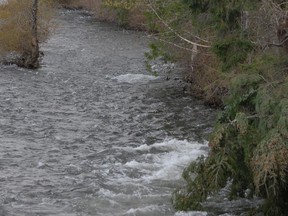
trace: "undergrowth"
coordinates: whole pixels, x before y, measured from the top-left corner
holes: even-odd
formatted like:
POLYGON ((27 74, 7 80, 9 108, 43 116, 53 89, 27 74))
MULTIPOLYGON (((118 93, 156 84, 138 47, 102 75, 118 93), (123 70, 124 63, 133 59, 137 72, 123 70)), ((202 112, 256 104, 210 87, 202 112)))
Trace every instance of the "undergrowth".
POLYGON ((184 193, 175 192, 175 207, 184 210, 197 209, 201 208, 201 204, 207 197, 225 186, 228 181, 232 181, 231 187, 230 198, 259 196, 267 199, 262 209, 266 215, 286 215, 288 204, 287 188, 288 172, 287 174, 288 163, 286 156, 288 153, 288 100, 287 96, 288 88, 288 81, 287 70, 288 62, 286 58, 272 54, 266 54, 258 56, 252 64, 243 66, 241 73, 234 76, 231 81, 230 94, 225 103, 225 108, 219 115, 217 123, 209 143, 211 150, 207 159, 201 158, 199 162, 194 162, 183 172, 183 176, 188 185, 184 193), (248 196, 244 194, 247 188, 250 193, 248 196))

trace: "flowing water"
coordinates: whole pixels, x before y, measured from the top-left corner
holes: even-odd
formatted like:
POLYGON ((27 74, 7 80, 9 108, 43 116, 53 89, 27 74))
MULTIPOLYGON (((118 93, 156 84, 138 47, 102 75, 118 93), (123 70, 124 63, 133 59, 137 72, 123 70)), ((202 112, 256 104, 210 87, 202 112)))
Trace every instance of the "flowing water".
POLYGON ((95 21, 92 17, 81 11, 62 11, 56 20, 57 30, 42 48, 45 54, 41 69, 34 71, 20 69, 14 66, 0 66, 0 216, 42 216, 46 215, 61 216, 107 216, 136 215, 155 216, 206 215, 206 213, 194 212, 187 213, 175 212, 171 204, 171 193, 177 186, 182 184, 181 173, 184 167, 200 155, 207 154, 208 148, 205 139, 209 133, 215 117, 215 111, 204 106, 196 100, 184 94, 181 82, 173 79, 166 80, 166 74, 154 77, 145 70, 144 61, 144 53, 147 49, 148 37, 143 33, 123 30, 111 25, 95 21))

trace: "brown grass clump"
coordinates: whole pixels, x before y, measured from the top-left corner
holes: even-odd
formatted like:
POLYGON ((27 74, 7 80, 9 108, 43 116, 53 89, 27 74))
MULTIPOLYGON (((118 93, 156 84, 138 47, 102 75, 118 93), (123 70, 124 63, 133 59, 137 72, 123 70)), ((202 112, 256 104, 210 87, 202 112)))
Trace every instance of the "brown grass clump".
POLYGON ((215 106, 217 107, 222 105, 223 101, 223 97, 227 94, 228 88, 228 81, 222 77, 220 72, 219 74, 220 68, 220 64, 219 60, 215 56, 215 55, 206 50, 201 50, 197 55, 193 61, 191 65, 191 69, 187 71, 187 80, 192 83, 190 90, 191 90, 192 95, 200 99, 203 99, 206 104, 211 106, 215 106))
POLYGON ((144 2, 140 2, 134 6, 131 10, 129 14, 129 16, 128 23, 127 23, 130 28, 143 30, 147 30, 147 22, 148 24, 147 18, 144 13, 147 9, 147 5, 144 4, 144 2))
MULTIPOLYGON (((86 3, 87 6, 85 8, 92 10, 96 18, 102 21, 115 22, 117 21, 117 15, 116 11, 112 10, 112 8, 106 7, 104 5, 104 1, 106 0, 96 0, 92 2, 94 3, 89 5, 89 7, 86 3)), ((85 0, 88 1, 90 0, 85 0)))

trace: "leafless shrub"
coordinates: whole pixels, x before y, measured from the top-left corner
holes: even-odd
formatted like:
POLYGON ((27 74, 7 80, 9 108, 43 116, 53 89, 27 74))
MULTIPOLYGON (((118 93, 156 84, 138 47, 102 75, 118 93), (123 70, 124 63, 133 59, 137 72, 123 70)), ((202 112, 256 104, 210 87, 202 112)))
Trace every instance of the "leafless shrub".
POLYGON ((287 11, 282 8, 284 3, 280 4, 275 2, 271 0, 264 0, 260 3, 262 4, 259 10, 249 12, 248 19, 248 33, 251 40, 261 48, 264 49, 268 47, 275 46, 279 47, 282 46, 288 51, 288 43, 286 43, 288 22, 287 17, 287 11))

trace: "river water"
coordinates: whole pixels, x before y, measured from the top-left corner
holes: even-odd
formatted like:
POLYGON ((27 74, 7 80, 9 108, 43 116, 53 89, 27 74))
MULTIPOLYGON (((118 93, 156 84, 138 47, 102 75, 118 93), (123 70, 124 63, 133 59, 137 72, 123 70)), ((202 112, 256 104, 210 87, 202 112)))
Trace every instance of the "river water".
POLYGON ((187 213, 175 212, 171 204, 171 193, 178 186, 182 184, 181 173, 184 167, 200 155, 207 154, 208 149, 206 139, 215 118, 215 111, 204 106, 198 101, 183 93, 183 84, 174 78, 167 80, 167 75, 161 74, 157 77, 151 75, 145 69, 144 54, 147 50, 148 37, 143 33, 124 30, 112 25, 95 21, 90 15, 82 11, 62 11, 56 20, 57 28, 47 43, 42 45, 44 56, 41 69, 35 71, 20 69, 15 66, 0 66, 0 216, 103 216, 141 215, 154 216, 206 215, 206 213, 194 212, 187 213))

